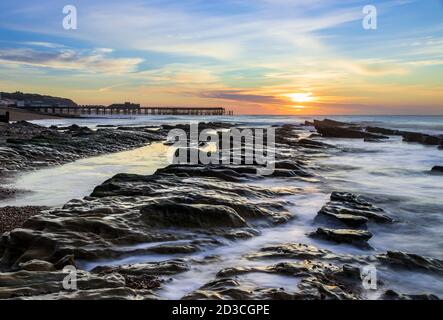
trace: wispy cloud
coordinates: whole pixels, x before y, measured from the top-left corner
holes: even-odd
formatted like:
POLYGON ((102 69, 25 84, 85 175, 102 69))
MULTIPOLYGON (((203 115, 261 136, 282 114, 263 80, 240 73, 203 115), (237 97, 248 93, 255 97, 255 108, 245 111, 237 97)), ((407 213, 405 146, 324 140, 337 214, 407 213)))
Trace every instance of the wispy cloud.
POLYGON ((202 97, 207 98, 226 100, 231 100, 239 102, 246 102, 262 104, 267 104, 280 105, 289 103, 286 98, 286 100, 281 98, 270 95, 253 94, 245 90, 217 90, 215 91, 202 92, 198 94, 202 97))
POLYGON ((124 73, 133 72, 143 60, 136 58, 110 58, 100 51, 94 51, 91 53, 80 53, 71 49, 62 50, 54 52, 52 51, 42 51, 27 48, 23 49, 0 49, 0 61, 6 64, 23 65, 42 68, 46 68, 66 70, 74 70, 84 72, 124 73))

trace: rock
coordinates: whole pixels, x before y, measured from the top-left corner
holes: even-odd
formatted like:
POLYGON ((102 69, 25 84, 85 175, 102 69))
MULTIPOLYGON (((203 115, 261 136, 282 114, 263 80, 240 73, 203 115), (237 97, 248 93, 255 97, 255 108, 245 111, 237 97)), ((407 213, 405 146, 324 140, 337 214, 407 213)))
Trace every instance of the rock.
POLYGON ((74 161, 82 158, 131 149, 132 148, 141 147, 153 141, 157 141, 164 138, 161 132, 146 132, 135 129, 128 131, 123 131, 108 129, 101 129, 94 131, 86 127, 81 127, 77 125, 73 125, 65 128, 52 127, 48 128, 23 122, 18 122, 13 124, 8 125, 6 129, 0 130, 0 135, 5 141, 0 140, 0 172, 6 170, 27 170, 39 168, 52 165, 58 165, 74 161))
POLYGON ((338 127, 347 126, 351 126, 354 124, 342 122, 334 120, 329 119, 325 119, 320 121, 318 120, 314 120, 313 122, 314 126, 319 127, 338 127))
POLYGON ((385 135, 399 135, 400 133, 400 131, 399 130, 395 130, 383 128, 377 127, 366 127, 366 131, 371 133, 375 133, 385 135))
POLYGON ((355 228, 365 228, 368 221, 370 220, 379 223, 386 223, 394 221, 390 217, 384 214, 382 209, 375 206, 360 196, 351 193, 341 192, 333 192, 330 197, 331 201, 326 204, 319 212, 315 220, 321 223, 330 223, 355 228))
POLYGON ((247 255, 248 260, 249 259, 255 260, 260 259, 275 259, 279 258, 292 259, 316 259, 323 258, 327 255, 329 255, 332 253, 323 249, 319 249, 313 246, 304 244, 296 243, 287 243, 289 244, 274 245, 268 246, 261 248, 259 252, 247 255))
POLYGON ((341 300, 355 299, 359 298, 356 288, 362 281, 354 282, 349 281, 349 275, 346 279, 346 283, 340 281, 345 277, 341 275, 342 269, 332 264, 327 264, 305 260, 297 263, 280 263, 275 265, 259 267, 234 267, 220 270, 217 275, 217 279, 210 282, 193 292, 184 297, 185 300, 194 299, 228 299, 259 300, 300 300, 343 299, 341 300), (264 273, 272 275, 282 275, 299 279, 299 283, 294 287, 280 288, 260 285, 259 276, 257 278, 257 284, 250 280, 244 282, 241 276, 255 273, 264 273))
POLYGON ((122 275, 137 276, 143 275, 156 276, 166 276, 178 274, 189 270, 189 266, 185 261, 180 259, 171 260, 160 262, 144 263, 129 265, 118 266, 114 267, 110 266, 101 266, 94 268, 91 272, 95 274, 110 274, 117 273, 122 275))
POLYGON ((434 136, 417 132, 412 132, 396 130, 389 129, 376 127, 367 127, 366 130, 372 133, 377 133, 387 135, 394 135, 403 137, 403 141, 408 142, 414 142, 427 145, 443 145, 443 138, 440 136, 434 136))
POLYGON ((224 206, 220 206, 197 204, 178 204, 171 201, 159 205, 155 204, 141 208, 140 212, 147 224, 154 226, 167 227, 196 228, 221 227, 229 227, 233 228, 246 227, 247 225, 246 221, 242 218, 231 208, 224 206))
POLYGON ((407 253, 396 251, 389 251, 385 254, 377 255, 376 258, 384 263, 397 267, 414 270, 420 269, 426 271, 430 271, 435 272, 439 274, 443 274, 443 261, 436 259, 428 258, 415 254, 407 253))
POLYGON ((318 228, 315 232, 311 233, 309 236, 339 243, 346 243, 353 244, 359 246, 367 246, 367 242, 372 236, 371 232, 361 230, 339 229, 318 228))
POLYGON ((384 142, 384 140, 377 138, 364 138, 364 142, 377 143, 384 142))
POLYGON ((82 200, 74 200, 68 203, 62 208, 55 208, 44 215, 34 217, 26 222, 21 229, 14 230, 4 237, 0 245, 0 268, 4 270, 18 268, 19 264, 35 259, 43 260, 54 264, 67 255, 75 256, 76 260, 116 259, 125 255, 138 255, 150 253, 154 250, 162 254, 179 253, 185 254, 221 244, 213 241, 176 244, 168 242, 189 239, 199 240, 203 239, 216 240, 212 237, 241 238, 255 236, 260 233, 254 227, 264 227, 286 222, 293 216, 285 207, 288 202, 275 199, 280 196, 293 194, 294 190, 254 186, 243 183, 232 182, 212 177, 183 178, 176 166, 175 174, 159 172, 150 176, 120 174, 96 188, 91 196, 82 200), (155 246, 130 249, 131 245, 162 242, 155 246), (118 250, 122 246, 129 246, 128 250, 118 250), (171 228, 180 228, 180 232, 167 229, 171 228))
POLYGON ((317 132, 324 137, 344 138, 361 139, 369 138, 374 139, 388 139, 388 137, 374 134, 367 132, 362 131, 348 128, 340 127, 336 127, 320 126, 316 128, 317 132))
POLYGON ((331 208, 331 206, 324 206, 318 213, 318 215, 316 219, 317 221, 321 220, 320 217, 324 217, 327 219, 331 219, 345 225, 352 227, 357 227, 355 228, 366 226, 368 219, 363 216, 352 214, 346 214, 334 213, 335 209, 336 208, 331 208))
POLYGON ((329 144, 314 140, 310 139, 300 139, 298 142, 299 145, 305 147, 305 148, 322 149, 334 148, 334 146, 329 144))
POLYGON ((388 139, 388 137, 383 135, 375 134, 370 132, 364 131, 359 127, 354 124, 335 121, 330 119, 326 119, 322 121, 314 120, 314 125, 318 133, 324 137, 344 138, 363 139, 388 139))
POLYGON ((98 276, 82 270, 77 270, 77 282, 78 290, 70 292, 65 290, 62 285, 67 273, 59 271, 21 271, 9 273, 0 273, 0 283, 3 283, 0 287, 0 299, 43 299, 47 300, 70 299, 109 299, 113 300, 120 299, 156 299, 155 295, 150 290, 134 290, 126 286, 124 278, 117 274, 111 274, 104 276, 98 276))
POLYGON ((31 260, 24 263, 20 263, 19 266, 22 270, 31 271, 53 271, 55 270, 55 266, 51 263, 45 261, 37 260, 31 260))
POLYGON ((393 290, 387 290, 382 297, 385 300, 441 300, 436 295, 430 294, 417 294, 413 295, 409 294, 400 294, 393 290))
POLYGON ((74 255, 66 255, 58 261, 54 263, 54 266, 56 270, 61 270, 66 266, 72 266, 76 267, 74 255))
POLYGON ((441 145, 443 141, 443 138, 426 134, 413 132, 402 132, 403 140, 407 142, 415 142, 420 143, 426 145, 441 145))
POLYGON ((434 166, 431 171, 433 173, 443 173, 443 166, 434 166))

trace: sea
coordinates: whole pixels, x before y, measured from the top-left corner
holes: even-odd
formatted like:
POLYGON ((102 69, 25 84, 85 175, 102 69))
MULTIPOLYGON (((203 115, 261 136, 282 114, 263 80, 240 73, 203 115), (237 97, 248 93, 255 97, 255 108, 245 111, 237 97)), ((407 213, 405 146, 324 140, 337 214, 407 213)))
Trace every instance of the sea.
MULTIPOLYGON (((431 146, 403 142, 401 137, 392 137, 388 142, 370 143, 352 139, 325 139, 326 142, 340 147, 339 151, 332 152, 326 156, 316 159, 314 165, 322 170, 316 182, 295 180, 267 179, 262 184, 293 186, 302 190, 288 199, 294 204, 290 209, 296 219, 282 226, 264 229, 260 236, 249 240, 232 242, 225 240, 224 246, 195 254, 195 258, 202 258, 209 255, 223 256, 222 262, 202 265, 176 276, 176 280, 166 284, 161 289, 160 296, 166 299, 178 299, 214 278, 215 273, 223 267, 242 264, 250 266, 261 262, 252 262, 243 258, 244 254, 257 250, 265 245, 295 242, 310 244, 342 254, 363 255, 384 253, 388 250, 408 252, 443 260, 443 175, 430 174, 432 166, 443 165, 443 151, 431 146), (370 197, 396 221, 392 225, 370 225, 374 237, 369 241, 372 249, 368 251, 344 245, 332 244, 309 238, 306 234, 313 230, 313 221, 317 213, 327 201, 332 191, 346 191, 370 197)), ((0 202, 0 206, 20 206, 27 205, 60 206, 72 199, 88 196, 96 186, 118 173, 152 174, 159 168, 167 166, 169 147, 158 142, 133 150, 90 158, 59 166, 19 174, 11 183, 12 187, 31 191, 14 199, 0 202)), ((436 135, 443 135, 443 116, 239 116, 217 117, 153 116, 115 116, 102 118, 58 119, 32 121, 43 126, 67 126, 74 124, 96 128, 101 125, 138 126, 216 121, 231 122, 246 126, 263 127, 285 123, 298 124, 307 120, 328 118, 340 121, 357 122, 380 127, 426 133, 436 135)), ((398 272, 379 275, 390 282, 390 288, 406 293, 432 292, 443 298, 443 277, 431 274, 400 270, 398 272)), ((115 265, 164 260, 179 257, 175 256, 150 254, 141 256, 126 257, 119 260, 90 262, 84 265, 85 270, 100 265, 115 265)), ((253 274, 243 281, 268 286, 287 288, 297 285, 297 278, 262 274, 258 277, 253 274)), ((375 298, 379 293, 374 292, 366 297, 375 298)))

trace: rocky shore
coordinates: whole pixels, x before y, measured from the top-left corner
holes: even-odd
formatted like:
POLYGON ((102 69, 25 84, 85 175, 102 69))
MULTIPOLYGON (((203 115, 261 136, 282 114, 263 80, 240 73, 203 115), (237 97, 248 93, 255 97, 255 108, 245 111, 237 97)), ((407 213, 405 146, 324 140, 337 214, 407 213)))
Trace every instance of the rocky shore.
POLYGON ((166 137, 161 132, 155 132, 147 128, 133 128, 133 130, 107 129, 101 129, 93 130, 89 128, 75 125, 68 127, 52 127, 48 128, 24 122, 11 123, 0 127, 0 175, 6 171, 31 170, 53 165, 58 165, 84 158, 98 155, 126 150, 143 146, 153 141, 160 141, 166 137))
POLYGON ((366 126, 360 124, 341 122, 328 119, 318 121, 320 120, 315 120, 312 122, 306 120, 305 125, 315 127, 318 133, 324 137, 341 138, 365 139, 368 142, 380 141, 390 138, 387 136, 401 136, 405 142, 413 142, 427 145, 436 146, 440 149, 443 149, 443 136, 438 136, 426 134, 418 132, 414 132, 398 130, 394 130, 380 127, 366 126))
MULTIPOLYGON (((22 172, 26 170, 33 170, 49 166, 59 165, 83 158, 135 148, 143 146, 153 141, 164 140, 164 131, 153 132, 145 128, 136 128, 132 130, 104 129, 93 130, 88 128, 75 125, 68 127, 52 127, 48 128, 22 121, 14 123, 0 125, 0 200, 13 198, 29 191, 16 189, 4 186, 5 180, 18 172, 22 172)), ((0 209, 0 231, 7 231, 14 227, 19 227, 29 217, 39 212, 39 208, 19 207, 9 207, 0 209)))
MULTIPOLYGON (((90 196, 68 202, 62 208, 50 209, 39 215, 30 214, 28 220, 19 223, 20 228, 7 228, 0 241, 0 299, 162 299, 162 289, 192 271, 206 265, 222 263, 224 256, 207 254, 213 249, 259 237, 267 230, 288 224, 298 218, 292 209, 291 195, 303 193, 303 189, 292 186, 289 181, 316 183, 321 179, 314 159, 327 156, 327 151, 338 148, 312 135, 303 126, 286 125, 276 127, 276 169, 271 176, 256 176, 257 165, 233 165, 173 164, 150 175, 118 174, 96 187, 90 196), (68 291, 61 286, 66 274, 62 269, 69 265, 78 268, 78 290, 68 291), (158 261, 132 264, 123 263, 130 257, 152 256, 158 257, 158 261), (271 179, 283 182, 275 187, 265 183, 271 179)), ((335 190, 312 221, 308 236, 319 240, 319 246, 291 241, 275 245, 267 245, 243 254, 246 264, 220 267, 209 282, 181 297, 187 299, 368 299, 367 294, 362 286, 361 268, 369 263, 381 271, 377 299, 439 299, 432 293, 405 293, 396 291, 382 274, 400 270, 410 270, 423 274, 443 276, 443 261, 398 251, 357 255, 338 253, 320 247, 321 243, 338 244, 365 250, 371 250, 370 240, 375 236, 371 231, 377 224, 394 228, 396 221, 389 212, 363 195, 335 190), (290 289, 277 286, 260 286, 247 280, 253 274, 290 278, 296 285, 290 289)), ((6 139, 0 153, 8 162, 2 170, 31 169, 50 164, 60 164, 83 157, 135 147, 164 138, 164 131, 179 128, 189 132, 189 126, 166 126, 154 133, 148 129, 108 128, 95 131, 78 127, 44 129, 22 122, 15 136, 6 139)), ((314 122, 317 132, 325 137, 342 137, 379 140, 388 139, 388 133, 373 133, 356 125, 314 122)), ((230 124, 209 124, 200 128, 229 130, 230 124)), ((244 150, 252 146, 241 144, 244 150)))

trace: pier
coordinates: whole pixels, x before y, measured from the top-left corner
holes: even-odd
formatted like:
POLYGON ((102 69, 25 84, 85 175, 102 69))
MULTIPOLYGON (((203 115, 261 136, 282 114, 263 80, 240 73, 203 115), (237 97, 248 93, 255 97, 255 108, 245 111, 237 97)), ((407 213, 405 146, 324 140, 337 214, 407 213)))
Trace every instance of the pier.
POLYGON ((128 103, 123 104, 116 104, 108 106, 90 105, 84 105, 76 107, 43 106, 28 106, 24 109, 37 113, 64 116, 80 116, 84 115, 86 116, 93 115, 97 116, 102 115, 171 115, 196 116, 216 116, 233 115, 233 111, 226 111, 225 108, 219 107, 142 107, 139 105, 128 103))

